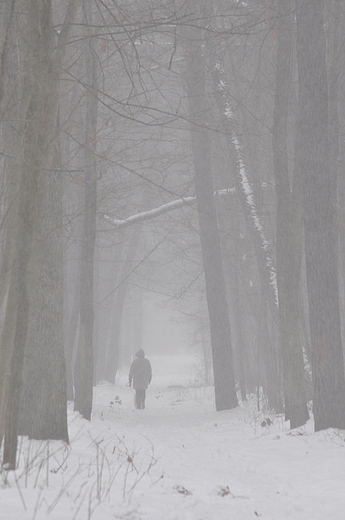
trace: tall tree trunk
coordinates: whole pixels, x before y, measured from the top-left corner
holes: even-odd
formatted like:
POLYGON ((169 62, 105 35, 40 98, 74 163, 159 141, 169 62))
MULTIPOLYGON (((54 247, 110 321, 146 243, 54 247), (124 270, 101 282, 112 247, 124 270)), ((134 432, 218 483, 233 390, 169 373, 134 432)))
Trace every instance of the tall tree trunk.
POLYGON ((7 189, 6 191, 5 210, 3 214, 3 224, 6 238, 4 247, 1 253, 0 284, 0 309, 3 306, 8 290, 11 273, 11 266, 13 261, 14 243, 14 231, 13 227, 15 220, 12 215, 17 212, 16 199, 18 195, 19 185, 19 181, 13 161, 16 155, 16 146, 17 132, 20 127, 18 114, 19 100, 19 94, 21 87, 18 77, 20 77, 20 50, 16 44, 16 32, 18 29, 14 20, 14 0, 12 0, 3 7, 4 12, 3 19, 2 37, 5 39, 3 44, 1 57, 0 88, 0 107, 2 97, 4 109, 8 103, 6 103, 6 96, 11 100, 11 108, 6 107, 7 117, 2 117, 2 112, 0 108, 0 119, 2 119, 3 139, 3 147, 6 152, 4 159, 4 169, 7 189))
POLYGON ((2 7, 2 45, 0 82, 0 117, 2 121, 3 137, 4 141, 3 145, 7 155, 4 159, 4 168, 7 190, 2 224, 5 237, 1 257, 0 280, 0 309, 6 301, 5 317, 1 333, 0 354, 0 442, 3 434, 5 402, 5 391, 9 377, 11 356, 15 331, 16 309, 16 299, 13 291, 9 292, 9 288, 16 251, 16 235, 17 217, 20 206, 20 193, 21 171, 16 160, 18 145, 17 135, 22 135, 24 126, 23 122, 29 101, 30 94, 28 90, 23 96, 22 87, 23 75, 19 67, 27 53, 22 45, 14 45, 17 41, 17 34, 21 32, 15 20, 14 13, 15 0, 13 0, 2 7), (6 97, 11 98, 13 105, 5 118, 4 111, 7 105, 6 97), (22 81, 14 80, 20 76, 22 81))
MULTIPOLYGON (((21 389, 21 382, 29 318, 30 286, 29 279, 31 275, 29 267, 32 250, 33 229, 35 218, 37 187, 39 171, 33 157, 29 157, 29 150, 26 146, 23 158, 26 164, 26 172, 23 164, 23 173, 21 187, 20 206, 17 218, 17 228, 15 244, 16 261, 12 269, 12 275, 10 285, 9 303, 13 301, 14 305, 13 311, 15 312, 13 345, 8 377, 6 382, 7 386, 4 407, 4 442, 3 463, 10 469, 16 469, 17 431, 21 389)), ((11 314, 12 309, 8 309, 11 314)), ((14 319, 10 315, 9 319, 14 319)))
MULTIPOLYGON (((67 397, 69 401, 74 400, 73 374, 78 336, 78 329, 80 314, 80 284, 81 240, 83 221, 83 207, 85 200, 84 186, 71 176, 63 176, 63 199, 64 227, 65 231, 64 242, 64 340, 66 363, 67 397)), ((65 132, 60 136, 61 146, 62 163, 68 165, 77 171, 82 171, 85 163, 84 152, 81 146, 76 153, 73 148, 74 142, 83 143, 85 131, 84 124, 84 107, 81 101, 82 95, 79 82, 75 82, 68 98, 60 106, 61 119, 64 123, 65 132)), ((80 78, 84 73, 84 60, 80 58, 76 64, 76 75, 80 78)))
MULTIPOLYGON (((229 317, 225 288, 216 210, 214 199, 213 179, 212 175, 210 142, 207 126, 204 62, 201 50, 202 30, 195 27, 190 30, 186 52, 187 57, 186 84, 189 106, 189 115, 191 123, 191 134, 197 202, 201 248, 205 275, 207 301, 210 323, 216 407, 217 410, 231 409, 238 405, 235 383, 229 317)), ((190 4, 198 20, 200 11, 196 2, 190 4)), ((197 21, 193 25, 197 26, 197 21)))
MULTIPOLYGON (((91 420, 93 392, 93 336, 94 314, 94 260, 96 229, 97 195, 97 178, 95 153, 97 140, 96 136, 97 128, 97 91, 96 58, 92 44, 91 33, 86 42, 85 58, 87 79, 86 108, 85 137, 85 197, 80 284, 80 323, 79 340, 74 374, 75 390, 75 398, 74 409, 79 412, 86 419, 91 420)), ((92 19, 92 3, 87 2, 85 6, 86 23, 91 31, 92 19)))
POLYGON ((3 119, 4 113, 6 94, 7 90, 6 79, 7 68, 11 58, 11 47, 13 48, 12 32, 14 26, 13 22, 15 17, 15 4, 16 0, 11 0, 2 3, 0 7, 0 22, 1 26, 0 35, 0 121, 3 119))
POLYGON ((237 192, 249 230, 253 239, 253 243, 257 257, 259 272, 268 302, 273 316, 277 316, 278 312, 278 295, 276 279, 276 271, 273 256, 259 215, 257 210, 251 176, 246 164, 244 147, 241 142, 240 135, 232 105, 232 99, 230 90, 224 68, 220 43, 216 40, 212 39, 209 46, 211 70, 215 88, 215 96, 221 119, 222 126, 227 136, 228 146, 235 159, 236 165, 236 177, 235 177, 237 192))
POLYGON ((272 354, 272 339, 270 336, 268 328, 268 309, 267 300, 265 296, 265 292, 262 288, 260 296, 260 313, 258 327, 259 331, 257 352, 258 358, 257 377, 259 393, 261 385, 266 396, 269 408, 278 412, 280 404, 278 400, 278 383, 276 379, 276 360, 272 354))
POLYGON ((339 77, 341 66, 340 57, 342 52, 340 38, 342 26, 343 12, 343 7, 338 0, 332 0, 327 3, 328 13, 328 47, 327 58, 328 80, 329 105, 328 109, 329 123, 329 151, 330 169, 332 186, 333 204, 337 206, 337 182, 338 172, 339 150, 339 135, 340 127, 338 111, 339 93, 339 77))
POLYGON ((4 413, 5 420, 4 431, 5 436, 3 461, 10 469, 14 469, 16 465, 17 431, 23 364, 29 320, 29 309, 36 271, 30 272, 30 264, 33 247, 34 224, 40 208, 40 201, 38 197, 38 185, 46 153, 46 134, 54 117, 54 105, 47 110, 46 101, 47 90, 52 84, 53 76, 51 66, 51 3, 37 1, 34 5, 30 5, 27 12, 27 58, 25 64, 21 102, 21 116, 26 123, 23 127, 19 137, 16 167, 21 174, 18 211, 15 222, 15 259, 12 269, 8 300, 9 307, 5 317, 14 323, 13 347, 8 345, 12 352, 9 374, 7 380, 7 392, 4 413), (37 81, 41 83, 43 92, 37 88, 37 81))
POLYGON ((305 242, 307 278, 314 392, 313 405, 316 431, 330 427, 345 428, 345 387, 340 318, 334 204, 334 187, 330 177, 328 130, 328 91, 326 61, 326 50, 324 24, 324 0, 296 0, 297 32, 297 57, 299 81, 299 108, 303 154, 302 163, 304 190, 304 208, 305 242))
MULTIPOLYGON (((240 235, 237 199, 234 202, 234 195, 229 192, 228 195, 219 198, 217 210, 220 230, 222 252, 224 260, 224 273, 227 290, 227 296, 230 320, 235 366, 235 372, 236 380, 239 384, 242 402, 246 400, 246 393, 245 370, 244 360, 245 354, 245 345, 243 339, 242 329, 243 325, 241 317, 240 293, 239 276, 240 269, 239 248, 240 235)), ((231 179, 226 175, 221 175, 220 186, 225 188, 231 184, 231 179)))
MULTIPOLYGON (((44 113, 47 119, 37 119, 42 125, 41 131, 48 143, 41 151, 43 168, 40 176, 38 197, 41 203, 36 209, 36 224, 34 230, 34 238, 35 248, 32 261, 32 271, 37 270, 38 275, 32 298, 33 305, 30 311, 30 320, 27 343, 24 360, 22 406, 18 431, 32 438, 41 439, 58 439, 68 442, 66 398, 66 372, 63 339, 63 294, 62 213, 62 182, 61 173, 54 171, 52 148, 57 127, 57 118, 59 99, 58 67, 62 62, 65 51, 65 45, 70 29, 61 34, 56 54, 52 58, 49 71, 46 75, 45 90, 41 90, 45 98, 45 104, 49 106, 50 112, 44 107, 44 113), (59 53, 59 45, 64 48, 59 53)), ((76 8, 76 2, 72 1, 67 11, 69 28, 76 8)), ((51 47, 53 42, 52 20, 49 20, 51 47)), ((59 148, 54 146, 54 157, 59 158, 59 148)))
POLYGON ((95 311, 93 331, 93 364, 94 368, 93 373, 93 380, 94 386, 97 382, 96 371, 97 364, 97 360, 101 352, 100 339, 100 311, 98 303, 100 299, 99 297, 100 279, 100 270, 101 266, 100 257, 100 242, 99 235, 96 234, 95 248, 94 263, 94 293, 95 311))
POLYGON ((128 361, 129 364, 131 358, 134 353, 143 347, 144 321, 144 314, 143 297, 142 290, 138 288, 135 293, 135 298, 133 306, 133 313, 132 317, 133 325, 133 333, 132 338, 131 349, 124 357, 124 361, 128 361))
POLYGON ((125 301, 127 293, 129 277, 137 249, 138 244, 142 227, 141 225, 134 227, 130 241, 120 278, 120 285, 117 290, 115 304, 113 310, 113 322, 111 330, 110 343, 109 341, 105 375, 106 379, 114 384, 118 367, 120 352, 120 339, 122 318, 125 301))
POLYGON ((305 389, 304 366, 302 344, 295 341, 296 337, 295 331, 299 326, 298 321, 292 321, 295 317, 294 309, 298 306, 299 298, 298 283, 297 292, 290 290, 296 287, 292 280, 300 278, 299 273, 300 265, 298 261, 300 253, 292 247, 297 243, 292 241, 292 195, 290 187, 287 142, 288 114, 292 67, 292 0, 277 0, 276 6, 277 12, 276 32, 277 36, 276 77, 272 136, 273 142, 273 154, 276 196, 276 247, 277 277, 279 300, 279 311, 283 368, 283 376, 286 420, 290 420, 291 429, 305 424, 309 417, 305 389))
POLYGON ((40 217, 35 230, 36 244, 34 259, 38 266, 38 282, 34 290, 33 306, 30 312, 30 323, 27 344, 25 354, 25 364, 23 372, 23 382, 22 403, 18 433, 37 439, 56 439, 68 442, 67 419, 67 410, 66 371, 63 338, 63 276, 62 225, 62 181, 60 172, 51 171, 41 178, 39 191, 41 202, 41 210, 40 217))
MULTIPOLYGON (((220 113, 222 126, 227 136, 227 142, 229 150, 229 162, 234 156, 236 165, 236 173, 235 178, 236 188, 250 234, 252 238, 258 264, 261 289, 267 300, 273 319, 274 330, 277 342, 279 342, 278 323, 278 312, 279 306, 275 265, 268 241, 256 206, 252 180, 246 165, 244 149, 240 139, 236 118, 233 111, 230 90, 224 69, 220 44, 217 40, 211 39, 209 47, 210 53, 211 70, 215 88, 215 95, 218 108, 220 113)), ((268 377, 267 384, 270 406, 277 411, 282 408, 282 404, 280 388, 280 350, 276 345, 276 341, 266 341, 265 347, 268 377), (271 351, 267 351, 268 345, 271 351)), ((268 332, 268 326, 264 329, 268 332)))
MULTIPOLYGON (((18 420, 23 368, 30 313, 34 312, 40 319, 39 333, 34 342, 34 352, 38 377, 50 379, 48 385, 42 392, 36 410, 40 415, 34 427, 35 435, 41 438, 53 437, 68 441, 67 426, 64 361, 62 331, 62 274, 61 241, 62 226, 61 217, 61 191, 58 186, 60 178, 50 173, 53 160, 52 150, 56 129, 59 98, 58 76, 60 72, 72 21, 76 10, 76 0, 71 0, 67 8, 66 17, 69 23, 61 30, 57 47, 53 52, 52 2, 38 0, 30 5, 23 4, 23 10, 27 9, 26 16, 27 23, 26 32, 20 35, 20 41, 26 53, 21 94, 20 123, 18 133, 16 169, 21 175, 21 183, 18 198, 18 212, 15 222, 15 260, 12 268, 6 316, 14 326, 14 339, 10 370, 7 380, 7 397, 5 405, 5 431, 4 460, 11 468, 15 467, 18 420), (33 307, 35 286, 47 298, 41 316, 37 305, 33 307), (53 371, 52 379, 45 373, 46 369, 53 371), (48 230, 48 235, 44 236, 43 229, 48 230), (49 351, 51 358, 45 359, 49 351), (43 344, 43 352, 38 351, 43 344), (54 345, 51 350, 46 345, 54 345)), ((37 378, 29 380, 29 385, 36 385, 37 378)), ((3 331, 8 329, 6 322, 3 331)), ((7 344, 7 350, 12 346, 7 344)))
POLYGON ((199 323, 201 339, 202 352, 204 371, 204 382, 206 386, 210 386, 212 383, 212 353, 209 339, 208 328, 208 320, 204 315, 203 317, 202 309, 200 309, 199 323), (204 324, 207 319, 207 326, 204 324))

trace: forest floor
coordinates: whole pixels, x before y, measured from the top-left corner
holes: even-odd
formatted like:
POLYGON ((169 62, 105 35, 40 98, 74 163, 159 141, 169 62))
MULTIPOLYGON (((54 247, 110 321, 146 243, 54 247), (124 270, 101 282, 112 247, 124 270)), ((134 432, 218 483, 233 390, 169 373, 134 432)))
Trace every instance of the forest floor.
POLYGON ((126 374, 122 375, 116 385, 99 385, 95 389, 93 421, 87 422, 71 410, 69 414, 70 447, 54 442, 20 440, 19 467, 15 472, 3 473, 0 482, 0 520, 116 520, 248 520, 258 518, 265 520, 345 520, 345 432, 332 429, 314 434, 312 420, 304 427, 291 432, 282 417, 257 411, 254 400, 231 411, 215 412, 213 389, 195 385, 195 360, 190 357, 153 357, 151 359, 154 377, 147 393, 146 410, 134 410, 133 389, 126 387, 126 374))

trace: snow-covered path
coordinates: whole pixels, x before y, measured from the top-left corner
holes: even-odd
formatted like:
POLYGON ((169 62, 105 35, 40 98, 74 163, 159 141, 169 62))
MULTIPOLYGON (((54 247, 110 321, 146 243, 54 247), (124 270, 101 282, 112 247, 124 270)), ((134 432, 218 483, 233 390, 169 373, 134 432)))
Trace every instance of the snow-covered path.
POLYGON ((21 470, 17 472, 22 499, 13 477, 9 475, 9 485, 0 487, 0 520, 33 520, 47 519, 80 520, 105 520, 116 519, 139 520, 245 520, 259 518, 267 520, 345 520, 345 433, 331 430, 314 435, 310 425, 300 431, 289 432, 281 418, 270 417, 274 424, 261 426, 267 415, 259 414, 251 404, 232 411, 214 412, 212 389, 197 388, 191 384, 193 369, 190 358, 152 358, 154 378, 148 392, 146 410, 134 410, 132 389, 125 387, 126 376, 121 377, 117 386, 101 385, 95 389, 94 418, 89 424, 71 411, 70 418, 71 447, 66 461, 58 443, 50 443, 50 463, 45 466, 37 460, 36 466, 28 471, 28 446, 32 457, 42 444, 27 441, 23 442, 21 470))
MULTIPOLYGON (((123 401, 115 413, 126 431, 132 431, 152 441, 161 479, 156 484, 146 489, 138 499, 138 515, 132 518, 195 520, 239 520, 260 517, 273 520, 294 519, 308 520, 345 519, 345 453, 342 438, 332 431, 311 435, 310 426, 292 433, 285 428, 282 418, 272 418, 273 425, 261 427, 264 416, 251 407, 231 411, 215 412, 211 390, 188 387, 188 372, 164 365, 160 369, 161 375, 148 391, 146 411, 132 411, 132 390, 123 388, 121 394, 123 401)), ((101 407, 108 389, 98 388, 99 393, 96 399, 101 407)))

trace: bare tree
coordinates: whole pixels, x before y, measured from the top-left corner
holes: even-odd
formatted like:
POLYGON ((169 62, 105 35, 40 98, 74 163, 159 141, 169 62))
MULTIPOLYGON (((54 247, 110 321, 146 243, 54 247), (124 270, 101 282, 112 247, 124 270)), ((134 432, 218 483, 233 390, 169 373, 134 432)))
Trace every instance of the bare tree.
MULTIPOLYGON (((214 193, 211 160, 210 140, 207 128, 208 124, 205 112, 205 63, 202 54, 202 29, 198 27, 198 22, 194 21, 195 29, 190 28, 186 43, 187 66, 186 73, 186 87, 189 104, 189 116, 191 123, 191 137, 193 154, 196 192, 201 245, 205 277, 208 308, 210 323, 215 391, 216 406, 217 410, 230 409, 238 405, 236 393, 232 353, 229 315, 225 288, 219 234, 217 223, 217 216, 213 193, 214 193)), ((189 7, 197 21, 200 16, 200 8, 195 2, 190 2, 189 7)))
POLYGON ((306 256, 307 277, 314 391, 313 404, 316 431, 331 427, 345 428, 345 384, 340 319, 335 220, 334 211, 334 185, 330 178, 329 144, 328 135, 328 89, 326 63, 326 47, 324 25, 324 0, 296 0, 297 30, 297 56, 299 83, 299 107, 301 136, 303 151, 302 164, 304 191, 305 252, 306 256))
MULTIPOLYGON (((272 136, 276 197, 276 242, 277 276, 279 299, 279 312, 281 339, 285 408, 286 419, 290 421, 291 428, 297 427, 305 423, 309 417, 306 397, 303 352, 299 330, 298 310, 299 306, 300 254, 300 245, 292 236, 293 231, 292 226, 293 193, 290 187, 287 141, 289 103, 291 88, 293 45, 293 25, 292 14, 293 6, 292 1, 278 0, 276 4, 276 13, 277 19, 275 27, 277 38, 276 69, 276 78, 272 136)), ((300 187, 294 183, 293 187, 296 191, 300 187)))

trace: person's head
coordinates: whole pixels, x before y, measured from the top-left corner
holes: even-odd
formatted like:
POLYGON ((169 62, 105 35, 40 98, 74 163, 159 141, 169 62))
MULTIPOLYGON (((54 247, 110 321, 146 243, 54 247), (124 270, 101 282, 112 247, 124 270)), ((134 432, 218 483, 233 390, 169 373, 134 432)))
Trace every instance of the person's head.
POLYGON ((144 353, 143 349, 139 349, 135 354, 136 357, 140 358, 144 358, 145 356, 145 351, 144 353))

